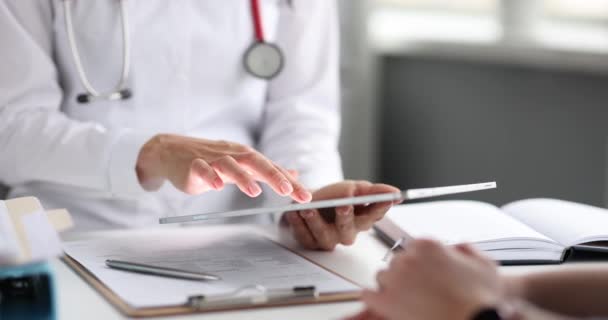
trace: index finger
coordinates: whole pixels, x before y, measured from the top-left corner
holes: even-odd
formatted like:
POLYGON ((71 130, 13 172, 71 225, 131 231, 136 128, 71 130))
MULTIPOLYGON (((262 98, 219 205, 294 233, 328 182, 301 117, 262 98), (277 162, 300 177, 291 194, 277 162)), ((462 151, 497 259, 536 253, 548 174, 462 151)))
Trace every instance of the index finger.
POLYGON ((380 203, 374 203, 364 207, 359 207, 356 213, 355 223, 360 230, 369 230, 373 225, 373 224, 382 219, 388 210, 392 207, 393 203, 391 202, 382 202, 380 203))
POLYGON ((277 169, 284 173, 284 174, 291 183, 293 188, 293 191, 291 195, 293 199, 300 203, 304 203, 308 202, 312 200, 312 196, 311 192, 307 189, 298 181, 296 177, 289 173, 289 171, 277 165, 275 165, 277 169))
POLYGON ((256 179, 264 182, 270 186, 276 193, 284 196, 289 195, 293 192, 294 188, 291 182, 284 173, 279 170, 273 163, 258 152, 253 152, 242 155, 234 156, 239 163, 251 171, 256 179))

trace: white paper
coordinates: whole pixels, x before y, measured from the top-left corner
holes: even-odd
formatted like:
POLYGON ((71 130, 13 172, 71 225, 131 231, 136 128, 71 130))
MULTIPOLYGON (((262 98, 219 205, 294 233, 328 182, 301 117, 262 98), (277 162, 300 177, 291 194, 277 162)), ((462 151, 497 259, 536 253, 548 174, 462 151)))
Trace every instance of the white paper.
POLYGON ((477 243, 480 249, 487 250, 503 248, 508 240, 508 247, 515 249, 530 248, 530 242, 537 243, 543 247, 561 250, 562 248, 551 239, 503 213, 496 207, 485 203, 473 201, 443 201, 395 206, 388 212, 387 216, 413 238, 428 237, 437 239, 447 244, 454 244, 466 242, 477 243))
POLYGON ((530 199, 514 202, 503 207, 503 211, 507 213, 526 224, 566 246, 570 246, 587 242, 603 240, 608 240, 608 210, 587 205, 560 200, 550 199, 530 199))
POLYGON ((29 245, 30 251, 30 259, 27 261, 39 261, 44 260, 61 255, 62 251, 61 243, 56 230, 52 226, 45 212, 41 210, 36 212, 25 214, 21 216, 21 220, 26 239, 29 245))
POLYGON ((0 265, 10 264, 14 263, 18 259, 19 251, 19 246, 16 235, 13 225, 12 221, 8 214, 8 210, 4 201, 0 201, 0 265))
POLYGON ((252 234, 236 234, 230 231, 207 228, 187 229, 151 230, 135 232, 131 235, 97 240, 87 240, 63 243, 65 252, 94 274, 97 278, 130 305, 137 308, 181 304, 185 303, 189 295, 211 295, 227 293, 243 286, 257 284, 270 288, 290 288, 294 286, 315 286, 319 293, 359 291, 357 286, 318 266, 263 237, 252 234), (175 279, 111 269, 105 266, 105 259, 123 260, 209 273, 220 276, 223 280, 215 281, 199 281, 175 279))

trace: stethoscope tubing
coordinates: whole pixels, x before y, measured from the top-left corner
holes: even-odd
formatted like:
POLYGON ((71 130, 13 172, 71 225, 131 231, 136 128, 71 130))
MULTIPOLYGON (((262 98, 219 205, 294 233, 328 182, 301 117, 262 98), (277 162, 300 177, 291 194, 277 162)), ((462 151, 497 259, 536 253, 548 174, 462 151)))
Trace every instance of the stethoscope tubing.
POLYGON ((97 98, 113 100, 121 99, 126 86, 130 68, 131 59, 130 54, 131 50, 130 43, 130 36, 128 12, 126 0, 119 0, 120 6, 120 11, 122 27, 122 63, 121 78, 112 91, 103 93, 95 89, 91 83, 82 64, 77 42, 75 37, 72 19, 71 0, 62 0, 65 14, 65 25, 68 41, 76 69, 81 83, 93 101, 97 98))
MULTIPOLYGON (((74 32, 72 12, 72 2, 75 0, 62 0, 65 17, 65 27, 68 39, 68 43, 79 79, 86 92, 77 96, 78 103, 86 103, 98 100, 121 100, 130 98, 132 95, 132 91, 126 88, 129 75, 131 60, 131 49, 129 17, 127 5, 127 0, 118 0, 120 5, 120 9, 122 36, 122 65, 121 76, 118 82, 111 91, 103 92, 96 89, 90 81, 82 62, 79 49, 74 32)), ((250 0, 251 11, 254 28, 255 44, 262 44, 276 52, 275 56, 278 56, 277 71, 270 75, 266 75, 261 72, 257 72, 249 66, 245 66, 247 70, 253 75, 259 78, 269 80, 278 74, 281 70, 283 66, 283 57, 280 48, 274 44, 266 43, 263 27, 261 14, 259 0, 250 0)), ((247 50, 246 55, 250 53, 251 50, 247 50)), ((288 5, 292 6, 290 0, 288 5)))

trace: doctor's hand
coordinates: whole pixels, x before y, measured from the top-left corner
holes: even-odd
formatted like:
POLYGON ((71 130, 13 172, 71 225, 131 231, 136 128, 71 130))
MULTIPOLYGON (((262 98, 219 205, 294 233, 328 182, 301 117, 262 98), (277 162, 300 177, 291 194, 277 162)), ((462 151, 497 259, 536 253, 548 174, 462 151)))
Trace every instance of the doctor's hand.
POLYGON ((494 308, 507 311, 503 283, 498 273, 495 263, 478 252, 468 245, 458 245, 454 247, 448 247, 432 240, 420 239, 408 243, 404 253, 396 255, 392 260, 388 269, 377 273, 378 291, 364 291, 362 299, 367 309, 358 315, 349 318, 349 320, 394 319, 417 319, 442 320, 446 319, 463 320, 471 319, 484 308, 494 308))
MULTIPOLYGON (((306 210, 285 213, 283 219, 289 226, 295 239, 303 246, 308 249, 333 250, 337 244, 352 245, 358 233, 370 229, 376 221, 380 220, 389 209, 397 202, 390 202, 376 203, 367 205, 347 206, 326 209, 312 210, 306 210)), ((383 184, 374 184, 364 181, 345 181, 330 185, 313 192, 313 201, 374 194, 400 192, 397 188, 383 184)))
POLYGON ((251 197, 257 197, 262 191, 258 181, 267 184, 277 193, 284 196, 289 196, 297 202, 309 202, 312 196, 297 180, 294 174, 285 169, 280 167, 252 148, 241 144, 225 141, 216 141, 169 134, 160 134, 155 136, 144 145, 140 151, 137 162, 136 170, 139 181, 143 188, 150 191, 159 189, 165 180, 169 180, 177 189, 192 195, 199 194, 212 190, 221 190, 227 182, 236 184, 241 191, 251 197))

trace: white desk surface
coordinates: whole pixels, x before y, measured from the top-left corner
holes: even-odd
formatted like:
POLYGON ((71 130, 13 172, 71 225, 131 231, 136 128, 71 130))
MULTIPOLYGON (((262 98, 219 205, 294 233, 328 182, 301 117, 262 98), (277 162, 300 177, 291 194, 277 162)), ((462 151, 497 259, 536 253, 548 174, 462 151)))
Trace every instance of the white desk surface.
MULTIPOLYGON (((296 250, 303 255, 316 262, 347 277, 364 286, 374 286, 375 273, 386 265, 381 260, 387 249, 386 245, 375 237, 373 231, 359 235, 355 244, 349 247, 339 246, 334 252, 305 251, 299 250, 289 235, 278 231, 275 227, 256 228, 264 234, 296 250)), ((51 264, 56 274, 58 302, 58 318, 64 320, 79 319, 121 319, 125 317, 120 313, 66 265, 57 258, 51 264)), ((341 319, 358 311, 363 307, 361 303, 355 301, 335 303, 301 306, 256 309, 240 311, 207 313, 173 317, 173 319, 231 319, 240 318, 271 319, 341 319)), ((513 274, 560 267, 555 265, 547 266, 519 266, 501 267, 501 272, 513 274)), ((72 234, 64 238, 67 240, 110 237, 128 230, 82 234, 72 234)))

